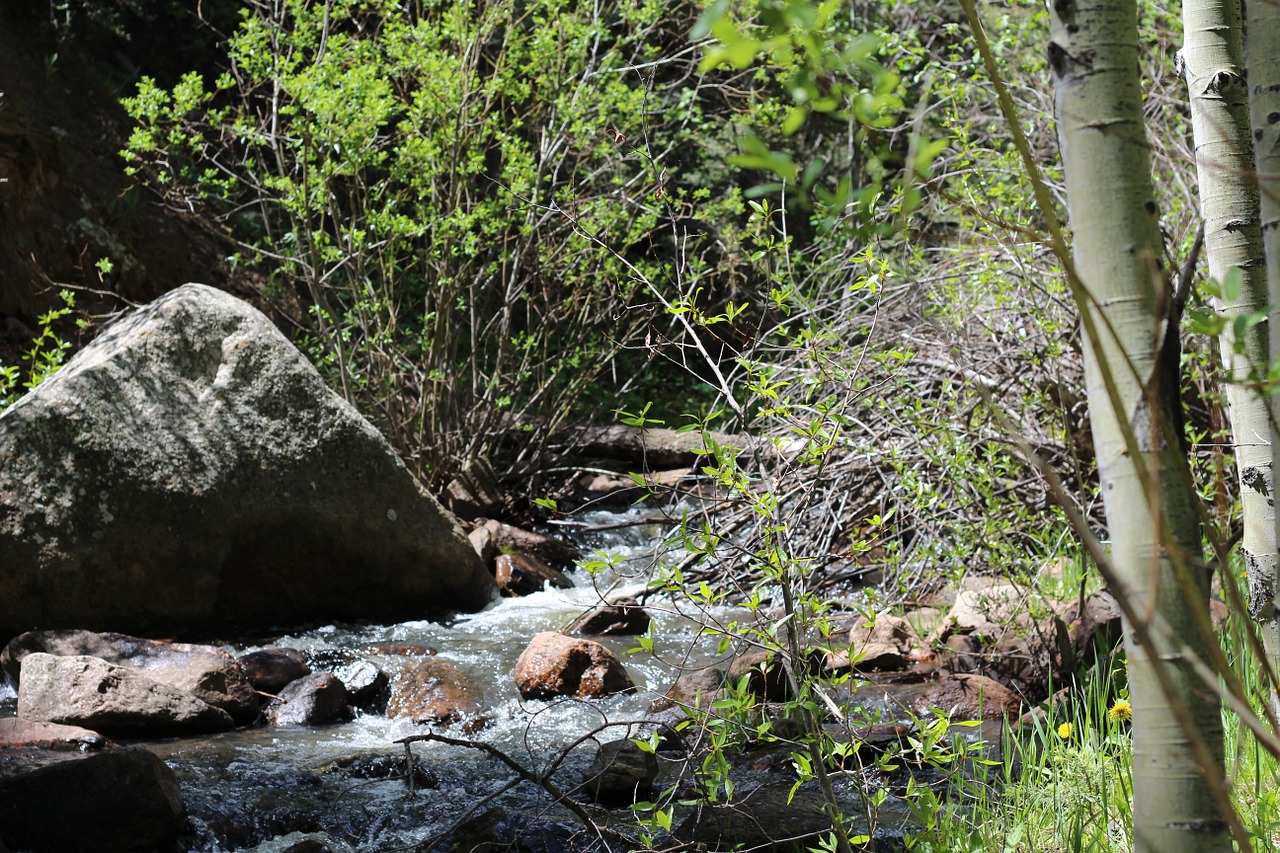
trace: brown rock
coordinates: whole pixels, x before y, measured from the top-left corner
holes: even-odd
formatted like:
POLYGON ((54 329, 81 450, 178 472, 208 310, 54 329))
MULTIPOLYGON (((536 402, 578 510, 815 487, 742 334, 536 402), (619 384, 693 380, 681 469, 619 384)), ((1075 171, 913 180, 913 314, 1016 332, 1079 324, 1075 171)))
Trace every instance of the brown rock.
POLYGON ((296 649, 286 648, 270 648, 247 654, 239 658, 238 662, 254 689, 274 696, 290 683, 311 673, 311 669, 307 664, 302 653, 296 649))
POLYGON ((926 714, 932 707, 948 711, 953 719, 997 719, 1004 716, 1015 718, 1021 713, 1022 702, 1017 695, 1001 684, 985 676, 974 674, 955 674, 944 678, 926 687, 915 696, 911 703, 912 710, 917 714, 926 714))
POLYGON ((57 853, 148 851, 175 849, 178 838, 188 827, 176 775, 163 761, 143 748, 109 750, 80 759, 67 761, 0 780, 0 833, 15 849, 57 853))
POLYGON ((597 698, 634 689, 634 685, 626 671, 614 655, 602 645, 589 640, 568 637, 555 632, 542 632, 534 637, 517 661, 514 674, 521 696, 527 699, 546 699, 562 696, 597 698))
POLYGON ((499 554, 507 551, 529 555, 546 565, 563 571, 571 568, 583 555, 577 547, 553 538, 492 520, 487 520, 469 534, 469 539, 485 566, 492 566, 499 554))
POLYGON ((1115 597, 1108 590, 1099 590, 1085 597, 1082 609, 1080 600, 1070 602, 1062 611, 1062 620, 1066 624, 1071 644, 1076 654, 1083 662, 1091 663, 1099 653, 1109 653, 1123 638, 1123 616, 1115 597))
POLYGON ((419 724, 427 723, 438 724, 452 723, 479 714, 482 710, 479 692, 463 672, 452 662, 435 659, 425 661, 397 676, 392 683, 390 700, 387 705, 387 716, 395 718, 408 718, 419 724))
POLYGON ((548 583, 557 588, 564 589, 572 588, 573 584, 564 574, 528 555, 515 553, 507 553, 498 555, 494 564, 495 581, 503 594, 509 596, 523 596, 542 590, 548 583))
POLYGON ((602 603, 576 621, 572 629, 574 633, 586 635, 634 635, 646 633, 651 621, 648 614, 635 598, 621 597, 610 602, 602 603))
POLYGON ((22 660, 26 655, 37 652, 63 656, 88 655, 116 665, 135 667, 151 679, 190 693, 204 702, 224 710, 239 722, 246 723, 256 719, 259 707, 258 698, 241 668, 229 654, 211 646, 162 642, 115 633, 101 633, 79 630, 30 631, 13 639, 0 654, 0 664, 13 681, 20 685, 22 660))
POLYGON ((178 734, 217 731, 233 728, 233 721, 226 711, 207 704, 189 692, 149 678, 137 668, 111 664, 91 656, 58 656, 33 652, 23 659, 23 676, 18 695, 18 716, 28 720, 78 725, 104 732, 128 732, 152 734, 178 734))
POLYGON ((702 669, 682 671, 672 686, 663 695, 652 702, 649 707, 649 712, 654 713, 666 710, 675 706, 706 709, 718 699, 728 677, 726 670, 718 667, 708 667, 702 669))
POLYGON ((345 721, 351 718, 347 691, 342 682, 330 673, 314 672, 309 675, 290 683, 265 710, 266 719, 273 725, 320 725, 345 721))
POLYGON ((30 721, 19 718, 2 718, 0 722, 0 750, 27 748, 78 751, 97 749, 110 745, 110 741, 98 733, 82 727, 30 721))
POLYGON ((851 671, 899 670, 907 667, 910 653, 922 644, 908 620, 901 617, 885 614, 868 621, 859 616, 847 630, 832 636, 831 644, 834 650, 825 656, 824 671, 833 674, 840 674, 851 671))

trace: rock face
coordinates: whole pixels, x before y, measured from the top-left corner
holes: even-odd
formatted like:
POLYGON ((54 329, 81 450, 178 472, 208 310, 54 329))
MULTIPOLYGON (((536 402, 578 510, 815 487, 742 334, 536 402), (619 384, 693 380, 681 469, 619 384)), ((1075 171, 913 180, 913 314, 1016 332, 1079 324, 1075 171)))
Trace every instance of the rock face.
POLYGON ((399 620, 452 610, 480 609, 495 597, 493 583, 455 521, 421 490, 381 434, 332 390, 298 351, 256 308, 213 288, 189 283, 117 321, 51 378, 0 416, 0 638, 35 628, 107 628, 137 632, 344 618, 399 620))
POLYGON ((108 733, 125 732, 156 734, 179 734, 227 730, 233 727, 232 717, 225 711, 203 702, 188 692, 150 678, 134 667, 110 664, 98 658, 86 656, 58 656, 34 652, 23 659, 22 678, 18 698, 18 716, 26 720, 74 725, 108 733))
POLYGON ((514 676, 521 695, 527 699, 546 699, 561 696, 596 698, 633 689, 634 685, 626 671, 613 654, 602 645, 588 640, 571 638, 555 632, 544 632, 537 634, 516 662, 514 676))
POLYGON ((77 853, 88 850, 107 852, 173 850, 180 834, 188 829, 177 780, 172 770, 159 758, 144 749, 109 750, 80 760, 67 761, 0 780, 0 834, 17 850, 77 853))

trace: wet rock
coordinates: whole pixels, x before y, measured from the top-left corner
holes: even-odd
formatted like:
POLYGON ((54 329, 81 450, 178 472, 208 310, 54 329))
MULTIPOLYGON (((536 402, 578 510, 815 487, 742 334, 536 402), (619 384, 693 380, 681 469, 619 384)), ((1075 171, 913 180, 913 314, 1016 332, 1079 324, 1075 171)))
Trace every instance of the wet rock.
POLYGON ((200 700, 191 693, 150 678, 137 668, 112 664, 95 657, 83 656, 58 656, 33 652, 24 658, 18 697, 18 716, 26 720, 76 725, 107 733, 177 734, 220 731, 232 728, 234 724, 229 714, 200 700))
POLYGON ((374 644, 362 647, 362 651, 368 654, 392 657, 429 657, 437 654, 437 650, 426 646, 411 644, 374 644))
POLYGON ((505 553, 497 556, 494 562, 494 575, 496 583, 503 595, 512 596, 528 595, 542 590, 547 584, 560 589, 572 589, 573 583, 564 574, 528 555, 516 553, 505 553))
POLYGON ((265 841, 244 853, 355 853, 354 848, 342 841, 335 839, 326 833, 320 832, 306 833, 298 830, 287 835, 265 841))
POLYGON ((649 628, 650 616, 634 597, 621 597, 609 602, 601 603, 573 624, 572 632, 584 635, 636 635, 645 633, 649 628))
MULTIPOLYGON (((337 758, 317 769, 321 774, 341 773, 356 779, 397 779, 407 781, 406 764, 403 752, 357 753, 337 758)), ((411 765, 414 789, 430 789, 437 788, 440 782, 431 769, 414 755, 411 765)))
POLYGON ((270 724, 279 726, 288 725, 320 725, 345 721, 351 718, 347 691, 342 682, 331 673, 314 672, 287 685, 267 707, 264 712, 270 724))
POLYGON ((522 529, 493 520, 487 520, 469 533, 469 540, 485 565, 492 566, 499 555, 505 551, 529 555, 543 564, 562 571, 571 568, 583 555, 577 547, 554 538, 522 529))
POLYGON ((943 677, 917 691, 910 703, 913 711, 918 715, 926 714, 932 707, 948 711, 953 719, 997 719, 1007 716, 1014 720, 1020 715, 1023 703, 1019 696, 998 682, 982 675, 961 673, 943 677))
POLYGON ((0 835, 17 850, 111 853, 118 851, 152 851, 173 849, 187 825, 177 778, 165 763, 147 750, 130 748, 110 750, 80 759, 71 760, 0 780, 0 835))
POLYGON ((20 684, 22 658, 34 652, 65 656, 88 655, 116 665, 135 667, 151 679, 190 693, 206 703, 227 711, 237 722, 248 723, 255 719, 258 713, 259 701, 243 671, 230 655, 212 646, 162 642, 115 633, 99 633, 81 630, 30 631, 13 639, 0 654, 0 664, 15 683, 20 684))
POLYGON ((274 696, 290 683, 311 673, 311 668, 307 664, 304 656, 299 650, 288 648, 270 648, 247 654, 239 658, 238 662, 254 689, 274 696))
POLYGON ((390 697, 390 679, 386 672, 369 660, 358 659, 336 669, 334 673, 346 686, 349 698, 353 705, 366 713, 384 714, 390 697))
POLYGON ((446 840, 441 849, 464 851, 468 853, 582 853, 599 849, 594 834, 584 832, 580 821, 552 821, 537 813, 526 813, 497 806, 464 822, 446 840))
POLYGON ((186 631, 323 619, 399 620, 486 606, 497 593, 491 578, 451 516, 422 490, 378 430, 328 387, 308 360, 256 308, 213 288, 189 283, 114 322, 58 372, 0 415, 0 552, 6 556, 0 579, 0 638, 38 627, 186 631))
POLYGON ((583 774, 581 791, 593 801, 610 806, 629 806, 651 795, 659 767, 657 756, 642 749, 634 741, 625 739, 602 744, 593 763, 583 774))
POLYGON ((393 681, 390 700, 387 705, 387 716, 395 718, 406 718, 420 724, 443 724, 456 722, 480 713, 482 709, 479 692, 464 673, 454 663, 433 658, 399 674, 393 681))
POLYGON ((650 704, 649 709, 650 713, 659 712, 675 706, 706 709, 718 699, 728 677, 727 671, 720 667, 708 667, 703 669, 687 670, 680 674, 674 684, 650 704))
POLYGON ((514 674, 521 696, 527 699, 545 699, 563 696, 597 698, 634 689, 634 685, 626 671, 614 655, 602 645, 589 640, 573 638, 554 632, 543 632, 535 636, 516 662, 514 674))
POLYGON ((96 750, 110 745, 110 741, 97 732, 82 727, 43 722, 36 722, 19 718, 1 718, 0 723, 0 750, 26 748, 68 751, 96 750))
POLYGON ((699 806, 672 834, 682 842, 706 845, 716 849, 742 848, 800 852, 814 846, 819 837, 831 831, 831 822, 824 812, 822 797, 815 791, 804 789, 796 790, 792 796, 790 784, 770 784, 737 795, 731 803, 699 806))

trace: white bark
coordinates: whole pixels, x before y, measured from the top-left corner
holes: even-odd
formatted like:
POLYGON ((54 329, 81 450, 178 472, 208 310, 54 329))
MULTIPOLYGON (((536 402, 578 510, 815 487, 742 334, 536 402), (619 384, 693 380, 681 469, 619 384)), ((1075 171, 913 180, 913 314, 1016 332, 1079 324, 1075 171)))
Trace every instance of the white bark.
POLYGON ((1178 438, 1181 428, 1177 396, 1177 363, 1176 328, 1167 329, 1170 289, 1160 265, 1160 232, 1142 115, 1135 3, 1130 0, 1057 0, 1050 4, 1052 25, 1050 52, 1077 274, 1086 293, 1087 330, 1094 330, 1085 348, 1087 389, 1115 571, 1137 612, 1153 614, 1149 625, 1157 650, 1150 656, 1135 640, 1131 625, 1125 634, 1133 714, 1135 850, 1156 853, 1229 849, 1226 829, 1188 740, 1155 678, 1156 667, 1166 667, 1182 706, 1215 756, 1221 756, 1221 721, 1217 703, 1202 690, 1182 653, 1207 648, 1195 628, 1194 611, 1207 615, 1208 578, 1202 567, 1201 532, 1178 438))
MULTIPOLYGON (((1181 56, 1188 84, 1209 275, 1222 283, 1233 268, 1241 271, 1240 293, 1215 300, 1215 308, 1230 320, 1263 311, 1268 303, 1266 267, 1259 218, 1259 195, 1254 170, 1244 58, 1241 12, 1238 0, 1182 0, 1185 43, 1181 56)), ((1247 384, 1255 375, 1265 375, 1269 361, 1269 324, 1252 325, 1238 340, 1230 323, 1220 341, 1228 382, 1226 391, 1243 511, 1242 551, 1249 577, 1250 612, 1259 622, 1268 656, 1274 666, 1279 648, 1273 602, 1276 586, 1277 542, 1273 489, 1271 431, 1267 400, 1247 384)))
MULTIPOLYGON (((1246 5, 1247 12, 1245 53, 1256 173, 1259 185, 1261 225, 1269 286, 1269 302, 1274 307, 1269 321, 1271 354, 1280 354, 1280 317, 1274 309, 1280 304, 1280 6, 1273 0, 1254 0, 1246 5)), ((1280 401, 1273 395, 1271 399, 1273 470, 1280 455, 1280 436, 1276 432, 1277 416, 1280 412, 1280 401)), ((1280 586, 1274 589, 1270 617, 1274 620, 1279 601, 1273 599, 1280 594, 1280 586)))

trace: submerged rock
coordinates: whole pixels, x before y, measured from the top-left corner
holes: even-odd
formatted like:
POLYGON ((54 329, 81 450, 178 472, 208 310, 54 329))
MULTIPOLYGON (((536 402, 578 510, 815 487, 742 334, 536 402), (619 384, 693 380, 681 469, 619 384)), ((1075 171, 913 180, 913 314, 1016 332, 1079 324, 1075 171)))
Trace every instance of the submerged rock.
POLYGON ((516 662, 514 675, 521 695, 527 699, 546 699, 562 696, 596 698, 635 689, 629 675, 613 653, 598 643, 583 639, 571 638, 555 632, 542 632, 535 636, 516 662))
POLYGON ((58 656, 33 652, 24 658, 18 697, 18 716, 27 720, 80 726, 107 733, 177 734, 221 731, 233 728, 233 720, 227 712, 204 702, 189 692, 150 678, 135 667, 115 665, 91 656, 58 656))
POLYGON ((0 835, 16 850, 32 850, 51 853, 153 851, 174 849, 179 836, 188 829, 176 775, 162 760, 142 748, 109 750, 81 759, 70 760, 0 780, 0 835))
POLYGON ((38 627, 190 631, 236 625, 356 618, 393 621, 485 606, 497 595, 493 582, 453 518, 423 491, 384 438, 354 408, 327 387, 313 366, 260 312, 234 297, 204 285, 188 284, 117 320, 56 374, 0 415, 0 547, 6 570, 0 577, 0 638, 38 627))

